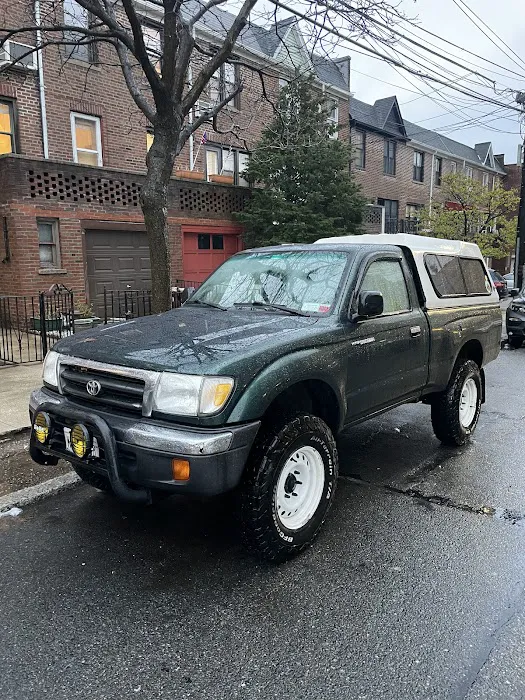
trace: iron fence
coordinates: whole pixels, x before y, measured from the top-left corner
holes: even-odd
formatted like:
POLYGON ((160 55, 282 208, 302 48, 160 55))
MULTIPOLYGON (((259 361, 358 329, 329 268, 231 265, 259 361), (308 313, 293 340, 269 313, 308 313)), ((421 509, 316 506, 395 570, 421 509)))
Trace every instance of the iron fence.
POLYGON ((33 296, 0 296, 0 366, 42 361, 46 353, 59 339, 75 332, 74 297, 70 290, 60 285, 55 285, 47 292, 43 292, 33 296))
POLYGON ((399 219, 387 217, 385 221, 385 233, 391 234, 406 233, 416 234, 419 232, 420 220, 416 218, 399 219))
MULTIPOLYGON (((103 295, 103 324, 117 323, 143 316, 151 315, 152 309, 151 290, 139 290, 127 289, 122 291, 109 290, 104 286, 103 295)), ((172 308, 178 308, 191 296, 192 292, 200 286, 200 282, 184 280, 174 280, 172 284, 172 308)))

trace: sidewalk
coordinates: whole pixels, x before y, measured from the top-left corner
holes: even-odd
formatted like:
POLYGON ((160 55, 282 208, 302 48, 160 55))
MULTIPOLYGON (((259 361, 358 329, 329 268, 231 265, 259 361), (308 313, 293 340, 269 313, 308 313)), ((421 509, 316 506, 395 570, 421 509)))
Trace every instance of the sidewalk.
POLYGON ((29 396, 32 390, 41 386, 42 365, 39 361, 31 364, 5 367, 0 367, 0 435, 10 432, 30 427, 28 408, 29 396))

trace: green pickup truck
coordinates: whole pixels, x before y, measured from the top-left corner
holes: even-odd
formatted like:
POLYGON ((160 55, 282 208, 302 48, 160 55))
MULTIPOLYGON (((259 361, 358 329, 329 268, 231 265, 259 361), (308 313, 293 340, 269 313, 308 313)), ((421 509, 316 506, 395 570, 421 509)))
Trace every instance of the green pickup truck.
POLYGON ((31 458, 44 465, 66 458, 85 482, 128 501, 148 504, 161 493, 212 495, 235 491, 242 531, 250 549, 267 560, 282 561, 302 551, 318 534, 333 501, 338 473, 338 456, 335 437, 342 429, 404 403, 422 401, 431 404, 432 423, 437 438, 447 445, 463 445, 475 428, 485 395, 484 366, 499 354, 502 318, 497 295, 477 245, 401 234, 326 239, 310 245, 288 245, 245 251, 232 257, 213 273, 180 309, 82 333, 60 340, 44 362, 43 387, 31 394, 31 458))

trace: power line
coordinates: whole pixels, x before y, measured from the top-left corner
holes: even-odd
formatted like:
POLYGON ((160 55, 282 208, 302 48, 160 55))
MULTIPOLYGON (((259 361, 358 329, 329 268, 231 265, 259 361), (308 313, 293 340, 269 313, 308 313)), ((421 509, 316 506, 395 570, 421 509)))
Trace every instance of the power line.
POLYGON ((270 3, 285 10, 298 17, 316 26, 320 27, 326 31, 353 45, 357 46, 373 56, 389 63, 397 66, 422 79, 427 79, 450 88, 469 97, 476 97, 481 100, 498 106, 507 107, 512 110, 521 113, 520 109, 509 105, 471 90, 463 89, 430 75, 422 74, 421 72, 406 66, 401 62, 391 58, 371 48, 365 46, 354 39, 350 38, 334 28, 329 29, 307 15, 287 6, 279 0, 269 0, 270 3))
MULTIPOLYGON (((445 57, 440 53, 417 41, 408 37, 401 32, 373 17, 372 17, 362 10, 354 7, 344 0, 338 0, 338 3, 349 10, 354 12, 377 26, 387 30, 391 34, 398 36, 421 49, 450 63, 463 70, 467 70, 472 73, 482 78, 492 84, 496 81, 478 72, 470 70, 462 64, 449 57, 445 57)), ((326 8, 330 9, 327 3, 326 8)), ((337 9, 332 6, 332 9, 337 9)))
POLYGON ((497 35, 497 33, 492 30, 463 0, 453 0, 454 3, 467 17, 489 40, 495 46, 508 58, 515 64, 520 65, 508 53, 504 51, 500 45, 486 32, 475 21, 459 3, 460 1, 464 7, 486 27, 504 46, 510 50, 512 54, 516 57, 521 64, 525 66, 525 62, 497 35))
MULTIPOLYGON (((467 118, 467 122, 470 123, 476 119, 481 126, 483 123, 479 118, 473 117, 465 112, 464 109, 458 109, 457 105, 452 104, 438 89, 437 93, 444 99, 445 103, 451 106, 453 110, 447 110, 445 111, 451 115, 457 116, 461 114, 467 118)), ((386 52, 389 50, 399 57, 399 53, 397 49, 393 47, 385 48, 386 52)), ((404 77, 408 82, 422 92, 414 82, 408 78, 404 77)), ((429 99, 439 106, 439 104, 435 98, 429 97, 429 99)), ((506 111, 510 109, 506 107, 498 109, 506 111)), ((394 70, 399 73, 399 70, 394 66, 394 70)), ((412 57, 406 57, 413 61, 412 57)), ((424 83, 428 83, 425 79, 424 83)))
MULTIPOLYGON (((525 79, 525 75, 524 75, 484 57, 454 43, 446 39, 423 27, 406 20, 411 26, 453 47, 471 55, 491 65, 493 65, 515 75, 521 79, 525 79)), ((416 33, 405 27, 404 31, 415 36, 419 36, 416 33)), ((492 69, 487 68, 484 70, 489 70, 494 73, 503 77, 510 77, 492 70, 492 69)), ((465 58, 463 60, 476 66, 480 67, 479 65, 465 58)), ((433 43, 432 46, 436 46, 433 43)))

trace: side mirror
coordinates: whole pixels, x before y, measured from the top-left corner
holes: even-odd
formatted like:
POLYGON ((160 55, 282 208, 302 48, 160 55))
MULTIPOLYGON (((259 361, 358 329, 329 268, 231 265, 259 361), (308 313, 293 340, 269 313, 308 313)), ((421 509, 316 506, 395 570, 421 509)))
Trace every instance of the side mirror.
POLYGON ((384 308, 384 302, 382 294, 380 292, 372 291, 363 291, 359 294, 358 305, 358 318, 367 318, 382 315, 384 308))
POLYGON ((512 288, 511 290, 510 288, 510 293, 511 297, 516 297, 519 295, 520 291, 518 288, 512 288))

